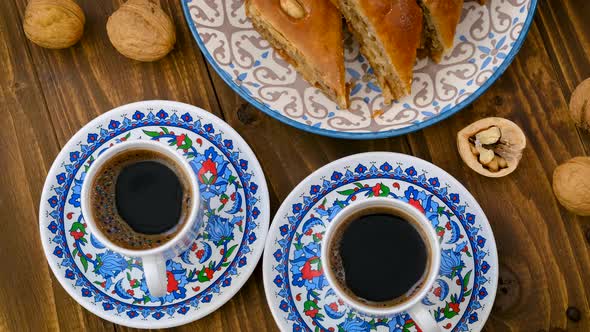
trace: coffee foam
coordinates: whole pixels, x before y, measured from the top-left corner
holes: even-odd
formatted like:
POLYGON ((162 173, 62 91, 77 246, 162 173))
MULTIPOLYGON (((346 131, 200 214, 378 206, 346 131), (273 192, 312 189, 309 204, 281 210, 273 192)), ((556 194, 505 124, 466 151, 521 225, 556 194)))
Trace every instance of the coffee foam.
POLYGON ((421 291, 425 283, 431 263, 431 256, 430 247, 426 245, 426 236, 413 217, 404 211, 392 207, 382 206, 376 206, 363 209, 355 212, 349 216, 337 226, 338 228, 334 230, 334 234, 327 246, 327 250, 329 250, 328 261, 329 272, 336 281, 338 289, 348 296, 348 298, 359 304, 379 308, 385 308, 392 307, 411 300, 415 295, 421 291), (419 234, 423 241, 427 252, 427 260, 423 275, 405 294, 389 301, 378 302, 365 299, 357 295, 349 289, 346 283, 346 275, 342 258, 340 254, 340 245, 344 233, 350 224, 359 218, 368 215, 381 213, 384 214, 390 214, 402 218, 412 225, 419 234))
POLYGON ((90 196, 92 216, 100 232, 117 246, 133 250, 142 250, 155 248, 164 244, 176 236, 183 228, 186 223, 190 211, 193 194, 188 177, 180 170, 180 166, 166 155, 150 150, 143 150, 123 151, 101 166, 93 182, 90 196), (181 184, 183 195, 183 205, 179 223, 171 229, 163 233, 151 235, 137 232, 131 228, 119 214, 117 210, 115 190, 118 175, 126 166, 145 161, 153 161, 164 165, 175 173, 181 184))

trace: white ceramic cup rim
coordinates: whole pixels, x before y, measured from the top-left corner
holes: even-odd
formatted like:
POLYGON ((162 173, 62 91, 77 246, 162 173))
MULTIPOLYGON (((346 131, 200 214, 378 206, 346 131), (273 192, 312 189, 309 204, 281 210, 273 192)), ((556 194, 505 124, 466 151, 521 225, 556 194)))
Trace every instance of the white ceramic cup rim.
POLYGON ((125 256, 138 257, 143 257, 161 254, 174 247, 192 229, 195 222, 198 222, 197 217, 200 207, 200 192, 196 176, 187 160, 177 152, 165 145, 155 141, 139 140, 117 143, 105 151, 99 156, 95 160, 90 166, 83 183, 81 193, 81 208, 84 219, 92 235, 108 248, 125 256), (188 176, 189 185, 194 196, 191 203, 190 211, 188 218, 180 231, 171 239, 162 245, 154 248, 142 250, 136 250, 124 248, 117 245, 111 241, 99 230, 94 221, 90 212, 89 190, 97 171, 106 161, 110 160, 115 156, 130 149, 145 149, 161 153, 175 161, 181 168, 181 172, 188 176))
POLYGON ((328 250, 321 250, 321 259, 323 266, 324 273, 330 285, 337 295, 349 306, 364 313, 377 316, 384 316, 396 314, 406 311, 414 306, 419 305, 421 300, 426 297, 438 276, 440 265, 440 245, 436 234, 427 217, 417 209, 409 204, 396 199, 378 197, 359 201, 352 203, 337 214, 328 227, 322 241, 322 249, 325 249, 330 240, 337 225, 349 216, 357 211, 371 207, 384 206, 392 207, 402 211, 411 216, 421 229, 420 233, 425 237, 424 240, 430 251, 430 265, 423 285, 418 292, 414 294, 407 300, 395 305, 383 308, 377 308, 372 306, 366 305, 354 300, 340 289, 336 281, 334 276, 326 264, 328 260, 327 254, 328 250))

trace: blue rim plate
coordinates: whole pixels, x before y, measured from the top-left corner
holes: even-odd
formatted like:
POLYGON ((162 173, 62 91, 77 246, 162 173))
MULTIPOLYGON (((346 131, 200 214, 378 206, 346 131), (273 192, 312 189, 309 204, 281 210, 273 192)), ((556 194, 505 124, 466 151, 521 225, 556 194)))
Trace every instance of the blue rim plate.
POLYGON ((371 199, 375 196, 401 200, 414 206, 426 214, 441 242, 441 266, 437 280, 423 302, 443 331, 478 331, 482 329, 492 309, 497 287, 499 267, 495 240, 486 216, 474 198, 457 180, 440 168, 420 159, 402 154, 383 152, 372 152, 350 156, 326 165, 302 181, 288 196, 275 215, 267 238, 263 261, 263 278, 267 300, 274 318, 282 331, 416 331, 416 325, 407 313, 388 317, 367 317, 347 307, 328 285, 321 262, 322 239, 328 225, 339 212, 352 201, 371 199))
POLYGON ((48 263, 59 282, 74 299, 89 311, 111 322, 135 328, 164 328, 185 324, 198 319, 214 311, 230 299, 245 283, 253 271, 262 253, 270 216, 268 191, 263 172, 254 154, 245 141, 227 124, 210 113, 193 106, 176 102, 155 100, 124 105, 102 115, 89 123, 73 136, 58 155, 49 172, 42 194, 39 213, 40 236, 48 263), (144 280, 141 263, 138 259, 124 256, 106 249, 88 230, 80 209, 80 191, 87 169, 98 155, 113 145, 126 140, 155 140, 182 151, 197 175, 206 216, 203 229, 189 249, 174 259, 167 261, 167 295, 159 298, 150 295, 144 280))
POLYGON ((196 41, 208 61, 225 82, 244 99, 272 117, 299 129, 326 136, 349 139, 372 139, 396 136, 419 130, 443 120, 458 112, 482 95, 504 72, 519 51, 530 28, 537 5, 537 0, 517 0, 513 1, 491 0, 483 7, 474 2, 465 2, 461 23, 458 25, 455 47, 439 65, 422 59, 416 64, 412 96, 404 98, 390 106, 383 105, 380 90, 371 74, 372 70, 358 50, 358 46, 350 37, 345 40, 346 54, 347 81, 351 83, 351 111, 340 110, 316 89, 310 86, 287 64, 272 49, 253 29, 245 14, 243 0, 181 0, 185 17, 196 41))

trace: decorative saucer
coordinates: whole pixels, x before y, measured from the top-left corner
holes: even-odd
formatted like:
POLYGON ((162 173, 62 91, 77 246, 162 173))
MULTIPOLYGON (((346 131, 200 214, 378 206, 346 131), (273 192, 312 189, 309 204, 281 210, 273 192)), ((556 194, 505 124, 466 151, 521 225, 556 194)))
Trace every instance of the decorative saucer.
POLYGON ((329 286, 323 272, 320 259, 321 241, 327 225, 351 201, 383 197, 405 201, 424 212, 430 220, 440 239, 442 253, 439 276, 424 302, 443 331, 480 331, 492 310, 498 279, 498 257, 493 233, 485 215, 472 195, 453 177, 435 165, 414 157, 395 153, 377 152, 354 155, 338 160, 319 169, 300 183, 283 202, 272 223, 266 243, 263 264, 264 284, 268 303, 279 327, 284 331, 417 331, 412 318, 407 314, 379 318, 367 317, 346 307, 329 286))
POLYGON ((190 105, 167 101, 147 101, 124 105, 104 114, 83 127, 63 148, 50 170, 43 191, 39 214, 41 238, 48 262, 56 277, 68 293, 89 311, 111 322, 135 328, 164 328, 185 324, 198 319, 214 311, 230 299, 245 283, 253 271, 262 253, 270 216, 268 190, 263 172, 254 154, 245 141, 227 124, 210 113, 190 105), (123 256, 107 249, 87 230, 80 206, 80 190, 89 166, 101 152, 122 141, 139 139, 158 141, 183 151, 197 175, 206 215, 203 231, 188 250, 176 258, 167 262, 167 295, 158 299, 150 295, 143 277, 141 262, 137 258, 123 256))

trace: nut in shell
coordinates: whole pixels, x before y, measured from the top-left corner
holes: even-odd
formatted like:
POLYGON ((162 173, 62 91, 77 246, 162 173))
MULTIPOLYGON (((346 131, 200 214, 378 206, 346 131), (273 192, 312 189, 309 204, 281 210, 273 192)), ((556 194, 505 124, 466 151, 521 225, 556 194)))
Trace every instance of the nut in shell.
POLYGON ((572 94, 569 105, 570 113, 576 124, 578 126, 583 129, 590 130, 590 77, 581 83, 574 91, 572 94))
POLYGON ((516 124, 509 120, 497 117, 490 117, 475 122, 460 131, 457 135, 457 146, 462 159, 467 165, 479 174, 489 177, 500 177, 505 176, 513 172, 518 165, 522 157, 522 153, 526 145, 526 138, 523 132, 516 124))
POLYGON ((160 8, 159 1, 153 0, 130 0, 125 3, 114 13, 109 18, 107 22, 107 33, 110 40, 113 45, 120 53, 129 58, 146 62, 159 60, 168 54, 173 48, 176 41, 176 34, 172 19, 160 8))
POLYGON ((506 168, 508 167, 508 163, 507 162, 504 158, 497 156, 496 155, 496 160, 497 158, 499 168, 506 168))
POLYGON ((493 160, 495 156, 494 151, 484 148, 481 146, 476 146, 479 156, 479 162, 484 165, 488 164, 489 163, 493 160))
POLYGON ((77 43, 83 35, 85 20, 85 16, 82 10, 77 3, 71 0, 32 0, 26 7, 23 25, 25 34, 30 41, 44 48, 57 49, 67 48, 77 43))
POLYGON ((495 155, 490 162, 484 165, 490 170, 490 171, 495 172, 499 171, 500 168, 497 155, 496 157, 495 155))
POLYGON ((478 142, 483 145, 487 145, 494 144, 498 142, 501 136, 501 132, 499 128, 497 126, 493 126, 481 132, 480 132, 475 135, 476 142, 478 142))
POLYGON ((553 190, 556 197, 563 206, 570 211, 578 215, 585 216, 590 216, 590 157, 576 157, 560 165, 554 170, 553 177, 553 190))
POLYGON ((286 14, 295 19, 300 19, 306 16, 306 11, 303 5, 300 1, 301 0, 280 0, 280 6, 281 8, 286 14))

